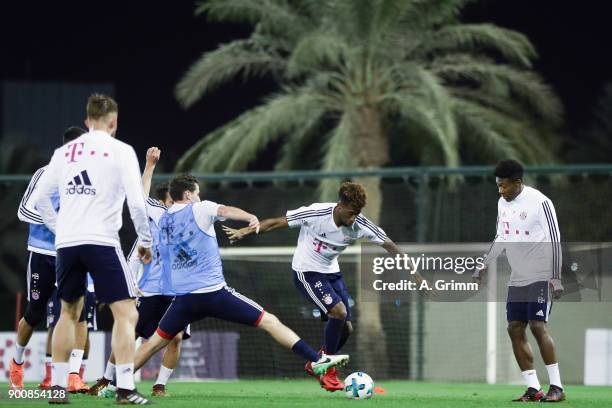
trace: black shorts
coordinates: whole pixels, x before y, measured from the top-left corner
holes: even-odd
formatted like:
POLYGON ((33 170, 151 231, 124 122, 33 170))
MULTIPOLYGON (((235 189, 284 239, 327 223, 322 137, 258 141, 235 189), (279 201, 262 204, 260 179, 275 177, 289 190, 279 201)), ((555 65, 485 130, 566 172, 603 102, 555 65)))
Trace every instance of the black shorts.
POLYGON ((346 321, 351 321, 352 317, 349 299, 349 294, 346 285, 340 272, 336 273, 301 272, 294 271, 294 283, 296 287, 302 294, 307 299, 319 308, 322 312, 321 316, 327 316, 328 312, 338 303, 343 302, 345 306, 347 313, 346 321))
MULTIPOLYGON (((156 296, 140 297, 138 298, 136 303, 139 314, 138 320, 136 326, 136 336, 148 339, 154 334, 160 322, 173 300, 175 296, 154 295, 156 296)), ((190 338, 190 328, 188 324, 183 331, 183 340, 190 338)))
POLYGON ((68 302, 73 302, 85 294, 87 285, 87 272, 89 272, 94 282, 96 298, 101 302, 109 304, 118 301, 136 297, 135 280, 128 266, 124 256, 120 248, 111 246, 95 245, 81 245, 57 249, 57 259, 56 263, 58 287, 58 297, 68 302))
MULTIPOLYGON (((87 321, 88 330, 97 331, 96 299, 94 293, 87 291, 85 296, 83 309, 79 319, 79 322, 87 321)), ((55 290, 48 303, 47 314, 47 328, 54 327, 59 319, 61 311, 61 303, 55 290)))
POLYGON ((27 299, 32 310, 40 311, 40 319, 44 318, 44 312, 48 301, 52 296, 55 289, 56 276, 56 272, 55 268, 56 258, 53 256, 41 254, 34 252, 30 252, 28 261, 27 274, 27 299))
POLYGON ((171 340, 189 324, 208 317, 212 317, 231 322, 243 324, 257 327, 264 315, 264 310, 260 305, 247 297, 226 286, 219 290, 207 293, 191 293, 175 297, 171 305, 159 323, 157 332, 160 337, 171 340))
POLYGON ((549 281, 540 281, 532 284, 520 287, 508 286, 508 295, 506 308, 507 314, 507 321, 518 321, 527 322, 531 320, 547 322, 552 308, 552 300, 550 294, 549 281))

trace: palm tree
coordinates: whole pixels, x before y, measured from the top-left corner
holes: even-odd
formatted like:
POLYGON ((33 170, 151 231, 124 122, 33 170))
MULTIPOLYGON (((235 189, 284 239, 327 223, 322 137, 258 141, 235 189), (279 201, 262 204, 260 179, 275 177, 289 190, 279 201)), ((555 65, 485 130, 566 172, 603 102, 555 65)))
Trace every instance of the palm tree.
MULTIPOLYGON (((237 77, 272 76, 281 88, 259 105, 205 136, 183 155, 177 166, 180 171, 241 171, 274 141, 283 145, 276 170, 299 168, 303 147, 317 139, 322 147, 320 169, 327 171, 382 167, 390 163, 390 146, 410 144, 410 151, 420 163, 459 166, 461 148, 470 148, 489 161, 502 157, 513 157, 531 163, 551 161, 554 156, 545 140, 546 130, 560 124, 562 107, 553 92, 531 68, 536 52, 528 39, 520 33, 490 24, 461 24, 459 14, 467 0, 212 0, 198 4, 196 14, 206 13, 211 20, 250 23, 254 28, 251 37, 232 41, 202 55, 187 71, 176 87, 176 97, 186 109, 208 92, 237 77)), ((373 359, 364 365, 375 367, 374 361, 384 361, 384 339, 378 305, 373 303, 359 313, 360 346, 373 359)), ((377 177, 360 180, 369 192, 366 213, 375 223, 379 221, 382 198, 377 177)), ((321 182, 321 194, 324 199, 334 198, 337 187, 335 180, 321 182)))

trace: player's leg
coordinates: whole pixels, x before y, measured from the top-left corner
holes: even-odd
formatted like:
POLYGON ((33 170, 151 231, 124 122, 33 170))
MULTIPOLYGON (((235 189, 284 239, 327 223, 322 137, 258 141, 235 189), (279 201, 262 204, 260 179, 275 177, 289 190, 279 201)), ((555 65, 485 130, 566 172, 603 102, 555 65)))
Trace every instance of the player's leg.
POLYGON ((87 267, 94 282, 95 288, 95 294, 98 300, 109 305, 114 319, 111 340, 111 345, 116 361, 116 368, 117 390, 116 397, 118 403, 132 404, 137 403, 141 404, 150 402, 136 391, 134 381, 135 326, 138 318, 138 314, 135 304, 136 291, 131 272, 120 249, 116 247, 93 245, 87 245, 86 251, 87 267))
POLYGON ((181 332, 172 339, 166 347, 157 378, 152 389, 152 395, 157 396, 169 396, 166 392, 166 385, 174 370, 178 364, 183 336, 183 332, 181 332))
POLYGON ((312 370, 318 375, 323 373, 330 367, 345 364, 348 360, 348 355, 325 355, 321 356, 292 330, 281 322, 275 315, 264 311, 262 307, 254 301, 230 288, 226 287, 215 292, 197 295, 202 297, 201 303, 207 306, 209 316, 237 323, 254 326, 267 332, 281 345, 297 354, 312 364, 312 370))
POLYGON ((547 322, 550 312, 552 306, 548 282, 544 281, 533 284, 531 290, 531 297, 528 306, 529 327, 538 344, 541 355, 546 366, 549 378, 550 387, 546 395, 546 402, 557 402, 565 399, 565 395, 561 381, 554 341, 547 329, 547 322))
POLYGON ((46 341, 45 367, 45 373, 44 377, 42 381, 38 386, 39 389, 47 389, 51 387, 51 373, 52 357, 51 350, 53 330, 54 326, 49 326, 48 329, 46 341))
POLYGON ((512 345, 515 358, 521 370, 527 389, 523 395, 516 400, 521 401, 538 401, 542 399, 544 395, 541 388, 534 365, 534 361, 533 352, 527 338, 526 330, 528 319, 526 299, 522 292, 523 288, 509 287, 508 300, 506 308, 508 325, 507 329, 512 345))
MULTIPOLYGON (((57 250, 56 270, 57 276, 57 295, 60 300, 61 306, 60 318, 56 323, 52 340, 52 388, 66 390, 68 384, 69 360, 70 353, 75 347, 77 323, 82 311, 86 286, 86 269, 80 260, 81 250, 80 246, 61 248, 57 250)), ((51 398, 49 402, 54 403, 67 402, 67 395, 63 398, 51 398)))
POLYGON ((34 252, 30 252, 27 270, 27 305, 25 314, 20 320, 17 331, 14 354, 9 365, 9 389, 23 389, 23 365, 24 361, 23 357, 26 347, 30 340, 34 329, 43 319, 46 313, 48 300, 53 293, 55 281, 55 257, 39 254, 34 252))
POLYGON ((68 391, 71 393, 84 393, 89 391, 89 387, 84 383, 79 375, 79 373, 87 341, 87 331, 88 333, 85 306, 84 306, 76 328, 76 333, 75 348, 71 351, 69 361, 69 370, 68 391))
POLYGON ((344 326, 343 326, 336 352, 342 349, 342 348, 346 343, 353 331, 351 310, 349 298, 350 298, 346 285, 340 273, 337 277, 330 282, 334 290, 340 297, 346 309, 347 313, 344 326))
MULTIPOLYGON (((324 329, 324 342, 323 351, 330 354, 337 354, 343 333, 346 337, 346 321, 349 316, 348 295, 340 274, 325 274, 313 272, 294 272, 294 282, 297 288, 306 298, 317 306, 326 316, 327 323, 324 329), (340 295, 344 293, 344 299, 340 295)), ((336 369, 332 368, 321 377, 315 376, 319 381, 322 387, 329 391, 343 390, 344 384, 338 379, 336 369)), ((305 369, 309 375, 314 376, 311 366, 307 363, 305 369)))

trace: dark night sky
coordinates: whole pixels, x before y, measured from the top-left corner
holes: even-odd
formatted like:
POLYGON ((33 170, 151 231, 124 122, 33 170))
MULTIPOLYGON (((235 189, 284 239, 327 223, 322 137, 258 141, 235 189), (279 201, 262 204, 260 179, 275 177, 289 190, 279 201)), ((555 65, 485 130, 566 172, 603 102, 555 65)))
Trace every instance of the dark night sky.
MULTIPOLYGON (((184 71, 204 51, 213 49, 217 44, 248 35, 249 27, 228 24, 208 23, 204 17, 193 17, 194 2, 186 0, 167 2, 106 1, 54 2, 9 1, 0 6, 0 33, 1 49, 0 80, 47 80, 114 83, 121 108, 119 136, 132 144, 139 152, 149 145, 159 145, 164 152, 163 170, 171 170, 177 157, 201 136, 254 104, 275 86, 270 81, 260 80, 244 84, 238 81, 215 92, 187 111, 180 108, 173 95, 173 87, 184 71)), ((565 105, 568 128, 574 131, 586 122, 605 81, 612 78, 612 58, 609 50, 612 28, 604 1, 576 2, 544 0, 482 0, 465 10, 465 20, 473 22, 491 22, 523 32, 533 41, 541 57, 535 66, 560 95, 565 105)))

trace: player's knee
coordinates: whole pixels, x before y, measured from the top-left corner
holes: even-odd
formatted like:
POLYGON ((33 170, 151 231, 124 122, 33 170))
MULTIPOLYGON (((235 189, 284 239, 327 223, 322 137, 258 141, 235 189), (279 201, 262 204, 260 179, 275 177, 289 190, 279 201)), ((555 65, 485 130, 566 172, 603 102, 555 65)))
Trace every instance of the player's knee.
POLYGON ((353 332, 354 330, 351 322, 347 321, 344 326, 344 333, 346 337, 350 336, 353 332))
POLYGON ((328 316, 335 319, 342 320, 346 320, 347 316, 347 310, 343 302, 339 302, 328 312, 328 316))
POLYGON ((523 336, 524 334, 525 329, 525 325, 523 322, 515 321, 510 321, 512 322, 508 322, 507 330, 509 335, 512 337, 516 337, 523 336))
POLYGON ((263 317, 260 322, 258 326, 258 328, 260 328, 267 331, 273 327, 282 324, 278 318, 273 314, 268 312, 265 312, 263 317))
POLYGON ((534 336, 534 337, 538 338, 546 334, 546 329, 545 322, 541 321, 529 321, 529 326, 530 330, 534 336))
POLYGON ((82 301, 78 300, 70 303, 63 300, 61 302, 61 309, 60 316, 64 316, 72 321, 78 322, 81 315, 83 305, 82 301))
POLYGON ((182 335, 183 334, 179 333, 171 340, 167 347, 168 347, 168 349, 176 350, 176 351, 180 350, 181 343, 182 339, 182 335))
POLYGON ((38 307, 37 304, 29 303, 27 307, 24 315, 24 319, 27 324, 34 328, 42 321, 44 314, 44 308, 38 307))

